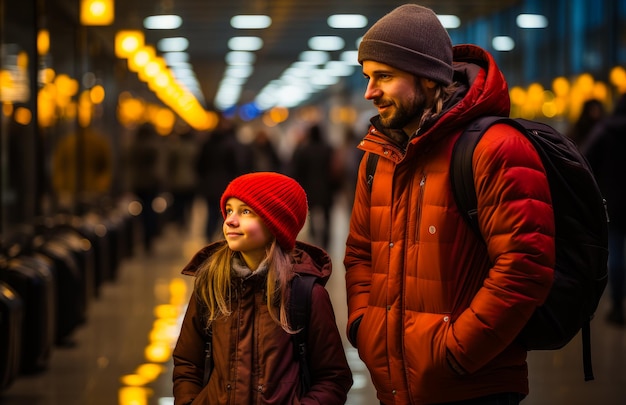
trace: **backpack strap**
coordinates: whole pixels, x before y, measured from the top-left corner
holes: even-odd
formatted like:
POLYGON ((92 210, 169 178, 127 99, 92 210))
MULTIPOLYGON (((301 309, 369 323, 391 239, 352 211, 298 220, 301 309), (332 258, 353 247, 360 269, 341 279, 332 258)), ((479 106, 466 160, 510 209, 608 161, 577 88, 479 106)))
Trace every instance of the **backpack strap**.
MULTIPOLYGON (((479 228, 477 210, 477 198, 474 186, 474 175, 472 165, 472 160, 475 147, 488 128, 497 123, 506 123, 526 135, 529 130, 536 131, 542 128, 533 122, 528 129, 518 121, 507 117, 485 116, 474 121, 465 129, 454 145, 450 165, 450 178, 454 199, 463 217, 479 239, 484 241, 479 228)), ((583 323, 581 331, 583 358, 583 368, 585 381, 589 381, 594 379, 592 367, 590 321, 583 323)), ((541 144, 531 137, 528 138, 539 154, 543 164, 546 165, 545 154, 541 144)))
POLYGON ((371 192, 373 184, 374 176, 379 157, 379 155, 369 152, 368 153, 366 164, 366 181, 369 191, 371 192))
MULTIPOLYGON (((308 366, 308 353, 306 345, 307 335, 310 316, 312 289, 317 277, 310 275, 298 275, 292 279, 289 306, 289 318, 292 329, 299 331, 292 335, 294 350, 300 364, 301 376, 302 392, 309 392, 311 385, 311 379, 310 370, 308 366)), ((212 345, 212 327, 207 328, 207 336, 205 344, 205 363, 203 381, 203 386, 206 386, 210 377, 213 368, 212 345)))
POLYGON ((308 362, 309 355, 307 349, 307 337, 310 317, 312 289, 318 277, 310 275, 298 275, 291 281, 291 288, 289 306, 289 312, 290 326, 297 331, 292 337, 295 354, 300 363, 300 372, 302 391, 304 393, 309 391, 311 387, 311 377, 308 362))
POLYGON ((474 186, 474 175, 472 165, 472 160, 475 147, 487 129, 496 123, 503 122, 508 124, 523 132, 526 130, 515 121, 507 117, 491 116, 487 116, 477 119, 468 125, 456 142, 453 148, 452 156, 450 166, 450 178, 454 199, 462 215, 468 224, 481 241, 482 235, 479 228, 477 210, 477 198, 474 186))
POLYGON ((211 373, 213 369, 212 344, 212 335, 213 335, 211 326, 209 326, 207 332, 207 338, 205 344, 205 361, 203 381, 203 386, 206 386, 209 380, 211 373))

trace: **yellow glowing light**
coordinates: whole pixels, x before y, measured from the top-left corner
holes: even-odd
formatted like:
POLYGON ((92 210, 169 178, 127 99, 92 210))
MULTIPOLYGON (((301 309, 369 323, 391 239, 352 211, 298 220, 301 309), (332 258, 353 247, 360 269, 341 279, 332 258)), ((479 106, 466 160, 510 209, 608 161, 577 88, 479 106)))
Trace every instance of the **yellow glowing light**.
POLYGON ((594 79, 592 75, 587 73, 583 73, 576 79, 574 85, 577 91, 586 96, 591 94, 594 84, 594 79))
POLYGON ((6 117, 10 117, 13 113, 14 109, 14 105, 13 104, 9 102, 6 102, 2 104, 2 114, 6 117))
POLYGON ((42 83, 44 84, 48 84, 53 82, 55 78, 56 74, 56 72, 51 68, 44 68, 40 73, 40 78, 42 83))
POLYGON ((122 58, 127 58, 131 56, 136 51, 144 46, 144 42, 145 40, 144 35, 141 31, 137 30, 122 30, 117 33, 115 37, 115 53, 117 57, 122 58))
POLYGON ((49 32, 48 30, 40 30, 37 36, 37 46, 38 54, 41 55, 45 55, 48 53, 50 45, 50 41, 49 32))
POLYGON ((510 98, 512 103, 519 106, 523 105, 526 103, 527 95, 525 90, 518 86, 514 86, 510 91, 510 98))
POLYGON ((553 80, 552 87, 557 97, 566 97, 568 94, 570 89, 570 85, 568 80, 566 78, 562 77, 558 77, 553 80))
POLYGON ((542 108, 542 112, 545 117, 551 118, 555 116, 557 112, 556 104, 552 101, 543 104, 542 108))
POLYGON ((120 379, 123 384, 129 386, 139 387, 147 384, 148 382, 146 378, 144 376, 136 374, 129 374, 121 377, 120 379))
POLYGON ((28 55, 25 51, 22 51, 18 53, 17 58, 17 67, 22 70, 26 70, 28 67, 29 56, 28 55))
POLYGON ((162 373, 166 370, 162 365, 151 363, 146 363, 141 365, 137 368, 136 373, 141 376, 148 380, 153 381, 162 373))
POLYGON ((141 387, 122 387, 118 393, 119 405, 148 405, 148 398, 153 392, 149 389, 141 387))
POLYGON ((162 342, 158 342, 149 345, 145 350, 145 356, 148 361, 156 363, 165 363, 171 359, 171 349, 168 344, 162 342))
POLYGON ((178 315, 178 310, 175 306, 167 304, 164 304, 156 306, 154 311, 157 318, 176 318, 178 315))
POLYGON ((281 107, 275 107, 270 110, 270 116, 273 121, 277 123, 279 123, 283 122, 287 119, 289 115, 289 111, 287 108, 281 107))
POLYGON ((92 25, 97 26, 111 25, 114 21, 114 0, 81 0, 80 9, 80 18, 81 24, 88 26, 92 25))
POLYGON ((105 91, 103 86, 101 85, 95 85, 90 91, 90 98, 92 103, 94 104, 98 104, 102 103, 105 97, 105 91))
POLYGON ((32 118, 32 114, 30 110, 26 108, 22 107, 18 107, 15 111, 14 118, 16 122, 22 125, 27 125, 31 122, 32 118))
POLYGON ((620 66, 615 66, 610 72, 610 80, 612 84, 618 87, 621 87, 626 85, 626 69, 620 66))
POLYGON ((133 71, 138 72, 145 66, 153 59, 155 55, 155 51, 153 47, 149 46, 144 46, 136 51, 128 60, 129 69, 133 71))

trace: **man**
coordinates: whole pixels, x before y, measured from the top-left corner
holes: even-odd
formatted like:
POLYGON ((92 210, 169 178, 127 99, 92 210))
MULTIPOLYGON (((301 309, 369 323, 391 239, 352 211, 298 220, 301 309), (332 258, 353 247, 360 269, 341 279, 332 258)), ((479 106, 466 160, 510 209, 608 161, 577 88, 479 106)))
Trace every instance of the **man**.
POLYGON ((504 124, 493 125, 478 144, 473 158, 480 227, 484 243, 472 233, 456 206, 450 185, 449 168, 453 145, 470 121, 484 115, 508 116, 510 106, 507 85, 491 55, 474 45, 452 46, 449 36, 432 10, 412 4, 398 7, 369 28, 360 45, 358 58, 368 83, 364 98, 372 101, 379 111, 360 147, 366 152, 361 164, 344 261, 349 311, 348 336, 369 369, 381 404, 516 404, 528 394, 526 350, 515 338, 537 307, 544 302, 552 283, 555 258, 553 213, 548 182, 540 157, 523 134, 504 124), (366 183, 367 155, 380 155, 371 190, 366 183))

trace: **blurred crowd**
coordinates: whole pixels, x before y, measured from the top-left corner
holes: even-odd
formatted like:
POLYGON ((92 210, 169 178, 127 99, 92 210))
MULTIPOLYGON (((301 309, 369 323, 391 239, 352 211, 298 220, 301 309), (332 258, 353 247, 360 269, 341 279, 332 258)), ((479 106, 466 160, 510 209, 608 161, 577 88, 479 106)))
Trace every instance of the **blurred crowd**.
POLYGON ((232 179, 244 173, 262 171, 271 171, 286 174, 299 181, 307 193, 310 210, 308 225, 305 229, 310 239, 321 246, 328 247, 330 242, 331 209, 338 198, 343 198, 351 206, 361 152, 357 147, 358 139, 353 129, 348 127, 331 139, 324 127, 316 123, 300 125, 288 134, 274 133, 265 128, 256 129, 244 128, 227 119, 222 119, 217 127, 209 133, 201 133, 190 130, 161 137, 151 125, 145 124, 137 129, 128 145, 123 163, 126 187, 142 204, 143 242, 145 251, 151 251, 153 240, 164 222, 173 222, 183 231, 189 229, 193 204, 199 200, 206 211, 206 221, 203 227, 205 240, 211 241, 221 238, 222 218, 218 203, 221 193, 232 179), (155 201, 164 195, 168 203, 167 215, 162 216, 155 201))

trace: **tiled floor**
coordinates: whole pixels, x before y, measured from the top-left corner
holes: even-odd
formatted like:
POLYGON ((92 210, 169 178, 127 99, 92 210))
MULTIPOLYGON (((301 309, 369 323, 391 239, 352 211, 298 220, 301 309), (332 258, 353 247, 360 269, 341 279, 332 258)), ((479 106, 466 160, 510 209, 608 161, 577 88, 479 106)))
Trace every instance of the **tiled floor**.
MULTIPOLYGON (((19 377, 0 397, 1 405, 171 405, 171 347, 176 338, 180 317, 191 289, 191 279, 179 275, 181 266, 202 245, 198 226, 202 221, 202 207, 197 205, 195 226, 183 234, 172 227, 166 228, 156 244, 153 255, 149 256, 140 252, 123 262, 116 281, 102 287, 100 297, 91 302, 87 323, 76 330, 73 336, 73 345, 54 348, 48 370, 38 375, 19 377)), ((530 353, 531 394, 522 404, 527 405, 626 405, 626 329, 618 329, 606 324, 603 319, 607 304, 602 301, 598 318, 593 324, 593 362, 596 381, 584 382, 580 342, 578 338, 560 351, 530 353)), ((334 212, 330 253, 334 261, 334 275, 327 286, 333 299, 340 330, 344 330, 346 319, 342 256, 348 220, 347 210, 339 203, 334 212)), ((348 405, 378 405, 366 370, 353 349, 346 342, 346 349, 353 370, 355 383, 349 395, 348 405)))

